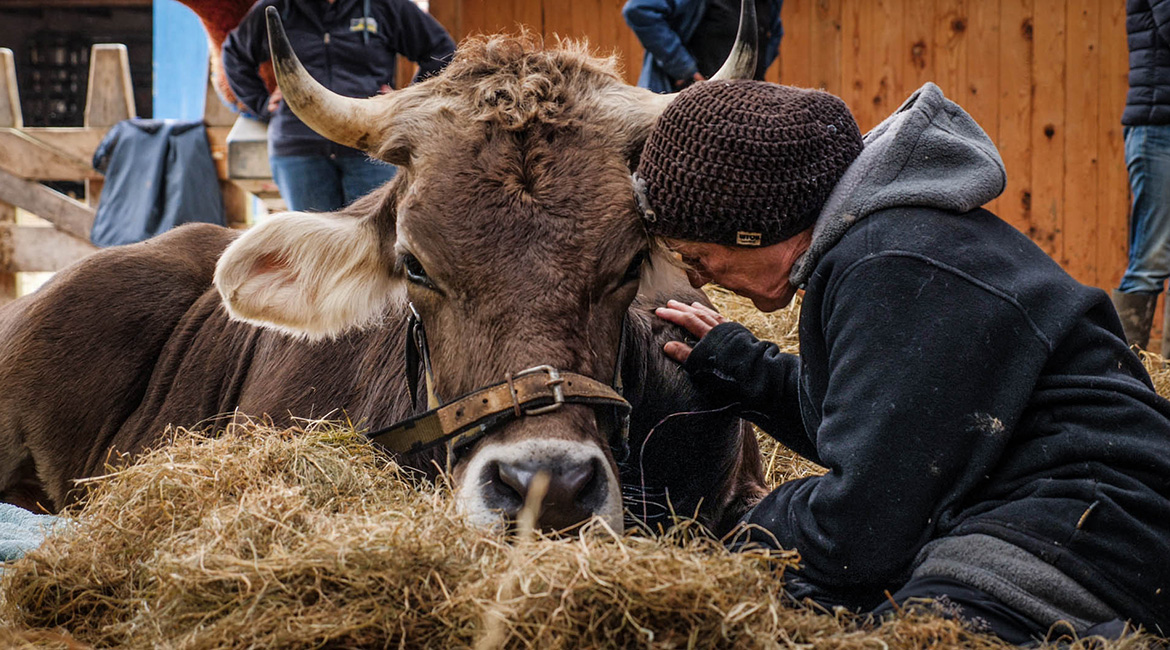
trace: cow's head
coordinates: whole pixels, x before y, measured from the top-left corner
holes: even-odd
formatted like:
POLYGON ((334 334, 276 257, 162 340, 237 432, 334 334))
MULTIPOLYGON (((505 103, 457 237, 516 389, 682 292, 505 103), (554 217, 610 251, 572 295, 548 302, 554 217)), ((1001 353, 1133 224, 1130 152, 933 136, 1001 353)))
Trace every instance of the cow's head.
MULTIPOLYGON (((599 60, 572 45, 546 51, 529 37, 496 37, 467 41, 442 75, 394 93, 363 100, 336 96, 308 76, 288 45, 274 12, 269 14, 273 61, 285 100, 305 123, 334 141, 357 147, 399 167, 398 177, 379 192, 336 214, 290 213, 255 227, 232 244, 219 262, 215 281, 233 317, 310 338, 332 337, 350 328, 377 322, 409 300, 420 314, 428 336, 436 390, 443 399, 455 398, 533 366, 548 365, 608 383, 613 380, 623 318, 640 288, 656 274, 679 272, 666 261, 657 263, 635 207, 630 173, 654 120, 670 99, 621 82, 611 60, 599 60)), ((570 404, 546 414, 516 419, 470 446, 455 460, 453 473, 461 506, 472 520, 489 525, 518 512, 538 471, 550 478, 541 525, 559 529, 598 514, 617 530, 622 526, 621 493, 608 432, 592 407, 570 404)), ((724 67, 730 71, 754 70, 754 48, 736 48, 741 56, 724 67)))

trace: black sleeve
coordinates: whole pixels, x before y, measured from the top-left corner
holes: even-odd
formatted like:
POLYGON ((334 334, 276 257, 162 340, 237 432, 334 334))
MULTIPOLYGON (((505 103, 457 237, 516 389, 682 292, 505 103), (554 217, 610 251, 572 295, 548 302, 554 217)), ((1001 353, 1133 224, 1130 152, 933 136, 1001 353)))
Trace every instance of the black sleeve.
POLYGON ((241 103, 261 119, 268 119, 269 113, 267 108, 269 93, 258 72, 259 66, 270 58, 264 9, 272 3, 263 2, 255 4, 236 28, 230 32, 223 44, 222 57, 225 76, 229 85, 241 103))
POLYGON ((450 61, 456 47, 451 37, 440 23, 409 0, 392 0, 390 4, 391 14, 395 22, 391 35, 395 51, 420 66, 414 81, 422 80, 439 73, 450 61))
POLYGON ((696 345, 684 366, 698 389, 719 405, 738 404, 737 415, 754 423, 779 442, 804 457, 819 463, 819 457, 805 430, 799 409, 798 392, 800 366, 798 357, 780 351, 774 343, 759 340, 739 323, 724 323, 714 328, 696 345))
POLYGON ((918 549, 933 536, 940 515, 955 507, 996 465, 1029 400, 1048 353, 1048 345, 1016 300, 965 275, 911 256, 883 256, 857 264, 826 293, 825 334, 828 380, 815 446, 828 474, 784 483, 745 516, 744 522, 760 527, 751 536, 758 541, 799 550, 803 561, 798 580, 829 594, 885 589, 906 575, 918 549))

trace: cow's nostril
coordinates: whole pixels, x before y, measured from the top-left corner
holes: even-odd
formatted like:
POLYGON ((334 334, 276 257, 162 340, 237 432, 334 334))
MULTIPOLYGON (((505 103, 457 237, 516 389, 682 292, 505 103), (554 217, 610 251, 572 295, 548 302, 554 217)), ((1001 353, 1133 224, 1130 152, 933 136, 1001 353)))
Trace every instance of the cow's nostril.
POLYGON ((537 472, 535 469, 511 463, 499 463, 496 470, 499 480, 505 485, 513 490, 522 502, 527 496, 530 485, 537 472))
POLYGON ((594 461, 590 460, 589 462, 566 468, 559 473, 550 477, 548 492, 544 500, 545 506, 552 508, 572 508, 579 503, 583 492, 595 475, 594 461))
POLYGON ((486 468, 485 495, 488 506, 510 517, 516 516, 528 498, 533 481, 537 474, 543 472, 549 476, 547 489, 541 498, 538 525, 546 531, 564 530, 586 522, 606 501, 606 477, 598 459, 571 460, 562 458, 552 462, 514 461, 495 461, 486 468))

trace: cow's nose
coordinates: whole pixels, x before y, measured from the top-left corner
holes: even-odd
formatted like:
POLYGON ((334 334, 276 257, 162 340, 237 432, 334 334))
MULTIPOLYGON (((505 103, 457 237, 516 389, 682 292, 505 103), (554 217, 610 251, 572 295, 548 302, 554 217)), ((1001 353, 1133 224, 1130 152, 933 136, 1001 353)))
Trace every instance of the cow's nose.
POLYGON ((564 459, 557 463, 549 464, 521 461, 514 462, 502 461, 496 463, 494 472, 489 469, 488 501, 496 501, 509 517, 514 517, 527 501, 535 477, 542 472, 548 475, 548 485, 540 503, 540 512, 537 519, 538 527, 548 532, 568 529, 588 520, 606 498, 606 475, 597 468, 598 459, 588 458, 580 461, 571 461, 564 459))

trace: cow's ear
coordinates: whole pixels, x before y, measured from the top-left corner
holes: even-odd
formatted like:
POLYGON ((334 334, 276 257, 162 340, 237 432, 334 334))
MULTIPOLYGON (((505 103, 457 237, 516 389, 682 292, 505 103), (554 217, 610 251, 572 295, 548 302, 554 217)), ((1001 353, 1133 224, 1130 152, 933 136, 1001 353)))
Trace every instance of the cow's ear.
POLYGON ((214 280, 228 312, 235 319, 313 339, 334 337, 351 328, 369 324, 380 317, 394 291, 395 282, 380 253, 380 245, 372 220, 336 214, 286 213, 249 230, 227 248, 218 262, 214 280))

